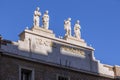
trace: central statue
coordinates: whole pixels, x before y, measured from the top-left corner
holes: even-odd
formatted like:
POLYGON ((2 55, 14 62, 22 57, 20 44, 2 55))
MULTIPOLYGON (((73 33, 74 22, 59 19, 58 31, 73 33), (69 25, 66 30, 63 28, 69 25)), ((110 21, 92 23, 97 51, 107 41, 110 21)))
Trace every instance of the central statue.
POLYGON ((35 26, 39 27, 40 18, 39 17, 41 16, 41 12, 39 11, 39 7, 37 7, 37 8, 34 12, 34 18, 33 16, 34 26, 35 26))
POLYGON ((48 10, 46 10, 42 18, 43 26, 44 29, 48 29, 49 27, 49 19, 48 10))
POLYGON ((66 36, 71 36, 71 18, 68 18, 68 19, 64 21, 64 28, 66 31, 65 37, 66 36))
POLYGON ((74 36, 78 39, 82 38, 81 37, 81 35, 80 31, 81 27, 79 23, 81 22, 78 20, 77 21, 74 26, 74 33, 75 35, 74 36))

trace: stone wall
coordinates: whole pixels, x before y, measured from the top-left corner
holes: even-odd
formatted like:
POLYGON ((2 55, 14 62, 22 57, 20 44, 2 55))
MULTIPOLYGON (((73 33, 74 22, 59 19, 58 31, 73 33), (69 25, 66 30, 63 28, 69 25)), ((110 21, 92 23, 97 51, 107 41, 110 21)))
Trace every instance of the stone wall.
POLYGON ((74 68, 80 69, 91 72, 107 75, 114 77, 114 71, 109 69, 108 67, 104 67, 104 64, 100 63, 99 61, 95 59, 94 54, 94 49, 90 46, 88 46, 86 42, 82 39, 76 39, 75 37, 69 36, 68 36, 63 39, 55 37, 55 35, 52 30, 48 30, 41 28, 33 28, 29 30, 27 29, 26 29, 18 36, 20 36, 20 40, 17 41, 19 42, 14 42, 10 41, 9 43, 7 40, 6 44, 2 44, 0 48, 7 52, 13 54, 20 55, 26 57, 31 57, 35 59, 41 60, 47 62, 55 64, 60 64, 64 66, 66 65, 71 67, 74 68), (32 53, 34 54, 31 54, 32 53))
POLYGON ((114 70, 116 78, 119 78, 120 80, 120 66, 114 66, 114 70))
POLYGON ((27 60, 17 58, 10 56, 6 56, 8 55, 1 54, 0 61, 0 80, 19 80, 19 68, 21 67, 25 67, 29 68, 34 69, 34 80, 57 80, 57 76, 60 75, 66 76, 70 78, 70 80, 115 80, 113 79, 103 77, 101 77, 98 75, 89 74, 77 71, 72 70, 65 68, 52 66, 45 64, 40 63, 27 60))

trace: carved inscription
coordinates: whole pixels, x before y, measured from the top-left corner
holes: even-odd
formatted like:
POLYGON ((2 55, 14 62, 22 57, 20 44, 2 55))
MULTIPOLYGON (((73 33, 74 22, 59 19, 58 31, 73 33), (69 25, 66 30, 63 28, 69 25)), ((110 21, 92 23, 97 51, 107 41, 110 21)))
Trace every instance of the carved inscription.
POLYGON ((37 38, 36 39, 36 44, 39 45, 47 46, 51 47, 56 48, 56 43, 54 43, 50 41, 37 38))
POLYGON ((62 46, 62 49, 66 51, 71 52, 76 54, 80 54, 81 56, 85 56, 85 52, 79 49, 78 49, 71 47, 66 46, 62 46))
POLYGON ((43 43, 42 39, 38 39, 37 37, 36 42, 36 44, 40 45, 44 44, 43 43))

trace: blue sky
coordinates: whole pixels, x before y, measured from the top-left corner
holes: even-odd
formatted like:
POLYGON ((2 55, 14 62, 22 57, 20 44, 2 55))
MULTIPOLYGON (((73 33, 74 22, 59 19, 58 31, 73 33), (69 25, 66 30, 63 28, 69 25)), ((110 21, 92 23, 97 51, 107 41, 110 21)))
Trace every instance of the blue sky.
MULTIPOLYGON (((91 44, 95 49, 95 57, 103 63, 113 65, 120 65, 120 0, 0 0, 0 34, 4 37, 2 38, 14 41, 16 41, 20 38, 18 36, 20 32, 21 32, 28 26, 29 28, 33 26, 33 13, 36 8, 36 7, 40 7, 40 10, 42 14, 46 11, 44 10, 49 10, 50 20, 50 29, 53 30, 57 37, 58 36, 64 36, 65 33, 64 28, 64 20, 71 16, 72 20, 72 30, 76 20, 80 20, 80 24, 82 28, 81 30, 82 36, 82 37, 88 44, 89 45, 91 44)), ((40 24, 41 26, 41 21, 40 24)))

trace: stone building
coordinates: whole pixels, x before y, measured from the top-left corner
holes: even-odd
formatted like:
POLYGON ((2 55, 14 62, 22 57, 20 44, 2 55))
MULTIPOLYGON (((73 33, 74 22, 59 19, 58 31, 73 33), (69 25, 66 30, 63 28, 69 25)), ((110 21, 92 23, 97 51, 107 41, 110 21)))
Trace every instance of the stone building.
MULTIPOLYGON (((120 80, 120 66, 112 66, 105 64, 100 63, 100 61, 95 59, 94 54, 94 50, 95 49, 90 46, 88 46, 86 42, 80 37, 78 38, 73 36, 67 35, 66 34, 64 38, 59 38, 55 37, 55 35, 52 30, 49 30, 47 25, 47 28, 37 26, 40 25, 34 22, 34 26, 30 29, 26 29, 19 35, 20 39, 16 42, 11 41, 3 39, 0 36, 0 80, 120 80)), ((66 32, 67 34, 67 29, 66 32)))

